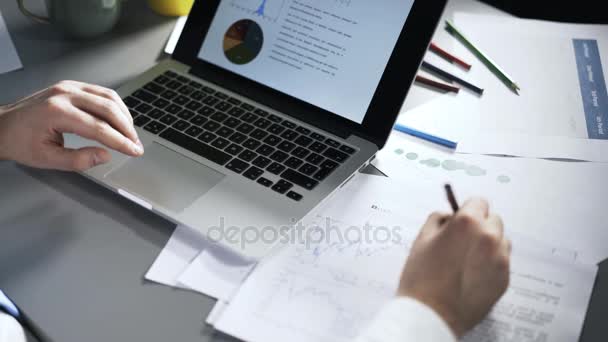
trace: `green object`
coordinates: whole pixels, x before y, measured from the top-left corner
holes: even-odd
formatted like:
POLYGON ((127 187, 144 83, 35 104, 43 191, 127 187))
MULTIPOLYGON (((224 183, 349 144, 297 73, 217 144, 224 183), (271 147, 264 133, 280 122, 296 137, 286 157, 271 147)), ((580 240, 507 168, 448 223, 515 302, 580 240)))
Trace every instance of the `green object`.
POLYGON ((517 94, 520 89, 518 85, 493 61, 485 54, 465 37, 449 20, 445 20, 447 25, 446 30, 460 41, 479 59, 489 68, 491 72, 495 74, 499 79, 513 91, 517 94))
POLYGON ((120 16, 122 0, 45 0, 49 16, 45 17, 31 13, 24 5, 24 0, 17 0, 19 8, 24 15, 33 20, 45 24, 53 24, 69 35, 79 38, 92 38, 103 34, 111 30, 116 24, 120 16))

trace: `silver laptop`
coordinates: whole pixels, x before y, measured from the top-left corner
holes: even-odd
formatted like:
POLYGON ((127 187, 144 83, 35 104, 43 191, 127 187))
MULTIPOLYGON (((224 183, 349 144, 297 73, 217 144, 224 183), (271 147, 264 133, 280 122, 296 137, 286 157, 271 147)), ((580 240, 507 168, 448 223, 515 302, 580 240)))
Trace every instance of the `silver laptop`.
MULTIPOLYGON (((357 172, 368 164, 387 139, 444 7, 445 0, 344 1, 340 0, 204 0, 195 3, 174 54, 118 90, 130 110, 145 150, 144 157, 132 158, 113 152, 112 162, 87 171, 85 175, 125 197, 173 221, 193 228, 225 247, 251 258, 263 257, 276 242, 284 242, 290 227, 344 184, 357 172)), ((89 145, 89 141, 70 135, 65 142, 74 147, 89 145)))

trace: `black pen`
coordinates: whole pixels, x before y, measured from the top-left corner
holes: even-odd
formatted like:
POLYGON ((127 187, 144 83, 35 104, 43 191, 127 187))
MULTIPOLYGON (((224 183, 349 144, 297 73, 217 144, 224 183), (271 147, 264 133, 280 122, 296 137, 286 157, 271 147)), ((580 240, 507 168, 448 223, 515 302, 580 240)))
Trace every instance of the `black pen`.
POLYGON ((454 213, 455 213, 459 210, 459 206, 457 201, 453 192, 453 190, 450 184, 445 184, 444 188, 445 188, 448 201, 454 213))
POLYGON ((470 83, 439 68, 423 60, 421 67, 423 69, 440 77, 460 84, 464 87, 480 95, 483 95, 484 90, 470 83))

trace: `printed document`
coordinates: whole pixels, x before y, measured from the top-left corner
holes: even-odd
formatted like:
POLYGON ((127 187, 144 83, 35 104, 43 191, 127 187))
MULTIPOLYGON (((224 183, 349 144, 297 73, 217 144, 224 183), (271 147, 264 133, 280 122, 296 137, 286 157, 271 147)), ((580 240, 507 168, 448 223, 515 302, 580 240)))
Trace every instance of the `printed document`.
POLYGON ((22 66, 21 62, 16 50, 1 12, 0 13, 0 74, 1 74, 16 70, 21 68, 22 66))
MULTIPOLYGON (((337 195, 332 204, 306 219, 308 239, 293 242, 257 267, 227 307, 220 307, 221 313, 213 319, 216 329, 241 339, 253 342, 264 341, 351 341, 364 330, 383 305, 395 295, 401 270, 409 250, 428 212, 440 203, 424 194, 436 192, 422 186, 416 181, 397 185, 389 179, 371 176, 357 178, 337 195)), ((534 341, 547 340, 560 342, 576 340, 580 333, 598 267, 575 263, 551 255, 549 246, 537 245, 530 251, 514 240, 514 255, 512 263, 512 279, 509 289, 487 318, 466 337, 466 341, 534 341)))

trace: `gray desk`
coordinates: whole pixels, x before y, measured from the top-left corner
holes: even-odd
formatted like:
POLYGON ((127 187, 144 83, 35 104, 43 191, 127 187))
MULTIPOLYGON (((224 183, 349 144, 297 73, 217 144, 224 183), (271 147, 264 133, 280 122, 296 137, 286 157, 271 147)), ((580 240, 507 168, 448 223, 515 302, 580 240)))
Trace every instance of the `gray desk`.
MULTIPOLYGON (((9 162, 0 162, 0 287, 9 294, 57 341, 221 341, 230 339, 204 327, 203 321, 215 302, 203 296, 152 284, 143 280, 143 275, 173 231, 172 224, 74 174, 34 170, 17 166, 9 162)), ((24 70, 0 76, 0 103, 9 102, 62 79, 75 79, 115 87, 153 65, 161 57, 160 53, 174 21, 151 14, 141 0, 128 0, 122 22, 113 33, 97 41, 77 42, 67 40, 59 33, 28 21, 19 14, 14 1, 2 0, 0 6, 24 64, 24 70)), ((600 272, 587 318, 582 341, 594 341, 608 335, 608 327, 603 324, 608 313, 608 269, 605 265, 600 272)), ((408 107, 426 101, 434 95, 416 88, 408 98, 408 107)), ((464 0, 451 7, 486 12, 486 7, 464 0)))

